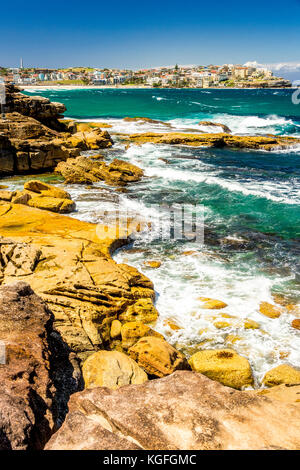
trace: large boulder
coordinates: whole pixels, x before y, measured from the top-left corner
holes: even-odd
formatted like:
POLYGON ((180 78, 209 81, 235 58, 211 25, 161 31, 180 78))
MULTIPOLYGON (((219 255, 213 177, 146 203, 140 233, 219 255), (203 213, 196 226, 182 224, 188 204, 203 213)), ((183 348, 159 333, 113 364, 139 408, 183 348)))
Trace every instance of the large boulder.
POLYGON ((268 371, 263 378, 263 382, 265 386, 272 387, 277 385, 286 384, 291 385, 296 384, 300 384, 300 369, 297 369, 287 364, 282 364, 268 371))
POLYGON ((176 370, 189 369, 188 363, 183 354, 178 351, 163 339, 155 336, 148 336, 142 338, 133 346, 128 350, 128 354, 149 374, 158 377, 162 377, 170 374, 176 370))
POLYGON ((190 358, 189 362, 193 370, 201 373, 212 379, 217 381, 227 386, 239 389, 253 384, 253 379, 250 365, 247 359, 237 354, 234 350, 228 349, 224 349, 220 350, 203 350, 196 353, 190 358))
POLYGON ((122 450, 127 449, 162 450, 249 450, 300 449, 300 433, 299 429, 300 411, 299 403, 289 403, 248 392, 243 392, 231 389, 209 379, 203 375, 187 371, 178 371, 171 375, 160 379, 148 381, 141 385, 132 385, 113 390, 101 387, 87 390, 73 395, 69 403, 69 413, 61 429, 52 436, 46 447, 47 451, 63 449, 72 450, 122 450))
POLYGON ((14 191, 0 190, 0 204, 8 202, 15 204, 21 204, 53 212, 62 213, 68 213, 74 211, 76 207, 75 202, 71 200, 70 194, 61 189, 38 180, 32 180, 25 183, 23 191, 14 191))
POLYGON ((0 338, 1 342, 0 381, 0 450, 9 450, 42 449, 52 432, 58 428, 65 416, 70 393, 78 390, 80 375, 78 367, 76 372, 69 360, 68 351, 64 346, 58 334, 53 328, 53 317, 46 305, 31 289, 29 285, 22 282, 0 287, 0 338))
POLYGON ((100 181, 104 181, 109 184, 123 186, 131 182, 134 182, 140 180, 144 174, 142 170, 136 166, 127 162, 117 159, 115 159, 108 165, 104 162, 97 159, 89 158, 82 156, 75 158, 71 158, 64 162, 60 162, 55 169, 56 172, 60 174, 65 178, 65 182, 71 184, 91 184, 100 181))
POLYGON ((116 389, 122 386, 132 384, 141 384, 148 380, 147 374, 137 365, 137 363, 125 354, 117 351, 98 351, 88 357, 82 366, 83 376, 86 389, 100 386, 112 389, 116 389))

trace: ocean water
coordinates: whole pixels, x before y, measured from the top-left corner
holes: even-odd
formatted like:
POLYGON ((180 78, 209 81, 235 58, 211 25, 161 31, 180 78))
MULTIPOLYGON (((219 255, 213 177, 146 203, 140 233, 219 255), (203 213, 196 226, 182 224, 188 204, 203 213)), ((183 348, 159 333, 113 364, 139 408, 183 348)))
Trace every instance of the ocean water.
MULTIPOLYGON (((266 371, 282 363, 300 366, 300 332, 291 327, 292 320, 300 317, 299 307, 300 303, 300 146, 286 150, 267 152, 167 146, 148 144, 126 148, 115 134, 113 149, 104 151, 108 161, 116 157, 126 160, 143 168, 146 176, 142 181, 130 185, 120 193, 100 182, 91 189, 79 186, 68 187, 77 204, 77 212, 72 215, 81 219, 94 222, 112 221, 117 213, 129 211, 146 221, 151 221, 151 227, 136 236, 131 244, 115 253, 114 260, 135 266, 154 282, 156 293, 156 305, 160 316, 155 328, 165 335, 166 339, 188 356, 199 349, 231 347, 249 359, 255 376, 257 387, 266 371), (198 216, 204 215, 204 241, 162 239, 156 229, 168 219, 167 205, 193 207, 198 216), (270 319, 259 312, 260 302, 266 301, 278 306, 276 294, 295 307, 293 312, 285 310, 278 319, 270 319), (228 303, 227 307, 221 310, 202 310, 199 296, 218 299, 228 303), (143 263, 148 260, 159 260, 163 263, 159 269, 149 269, 143 263), (245 318, 259 323, 259 329, 244 329, 245 318), (166 323, 171 320, 181 327, 174 332, 166 323), (221 321, 229 323, 225 328, 218 328, 215 323, 221 321)), ((163 132, 178 130, 185 132, 219 130, 200 126, 197 122, 206 120, 227 125, 236 134, 265 135, 271 133, 281 135, 300 136, 300 106, 292 103, 292 90, 170 90, 94 89, 90 90, 47 90, 32 92, 66 104, 67 108, 66 116, 82 120, 96 120, 110 124, 112 133, 163 132), (170 125, 123 121, 124 116, 142 116, 163 121, 170 125)), ((12 184, 21 186, 22 178, 12 184)))

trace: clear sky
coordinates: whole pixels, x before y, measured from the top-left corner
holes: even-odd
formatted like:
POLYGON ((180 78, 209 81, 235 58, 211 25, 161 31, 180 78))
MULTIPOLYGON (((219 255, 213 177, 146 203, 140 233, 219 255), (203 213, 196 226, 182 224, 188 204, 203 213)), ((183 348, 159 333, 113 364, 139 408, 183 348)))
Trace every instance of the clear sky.
POLYGON ((17 0, 13 2, 7 1, 1 5, 1 25, 0 66, 18 66, 22 56, 25 66, 58 67, 81 66, 135 68, 175 64, 244 63, 248 61, 256 61, 261 63, 295 62, 300 64, 300 0, 256 0, 246 1, 190 0, 138 0, 58 1, 44 2, 33 0, 26 2, 17 0))

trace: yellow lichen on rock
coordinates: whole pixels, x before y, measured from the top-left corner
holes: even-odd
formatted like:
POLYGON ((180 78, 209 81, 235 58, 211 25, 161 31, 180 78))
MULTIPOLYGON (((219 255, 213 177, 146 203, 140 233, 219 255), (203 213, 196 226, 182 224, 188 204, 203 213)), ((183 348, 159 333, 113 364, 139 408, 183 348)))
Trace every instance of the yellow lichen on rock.
POLYGON ((266 373, 263 379, 263 384, 269 387, 272 387, 276 385, 285 384, 290 384, 288 385, 296 384, 300 384, 300 370, 296 369, 288 364, 283 364, 272 369, 266 373))
POLYGON ((107 387, 111 389, 116 389, 122 386, 132 384, 142 384, 148 380, 147 374, 139 367, 135 361, 123 353, 116 351, 98 351, 88 357, 83 364, 82 369, 83 377, 86 388, 103 387, 107 387))
POLYGON ((261 302, 259 308, 260 313, 270 318, 276 318, 280 317, 281 313, 282 313, 282 309, 271 304, 267 302, 261 302))
POLYGON ((149 374, 157 377, 161 377, 170 374, 176 370, 189 369, 189 366, 184 356, 178 351, 163 339, 151 336, 140 339, 133 347, 128 350, 129 355, 149 374))
POLYGON ((251 386, 253 382, 252 371, 248 360, 245 358, 237 354, 234 350, 228 349, 223 349, 221 350, 203 350, 196 353, 190 358, 189 362, 193 370, 203 374, 213 380, 220 382, 225 385, 233 388, 240 389, 247 386, 251 386))

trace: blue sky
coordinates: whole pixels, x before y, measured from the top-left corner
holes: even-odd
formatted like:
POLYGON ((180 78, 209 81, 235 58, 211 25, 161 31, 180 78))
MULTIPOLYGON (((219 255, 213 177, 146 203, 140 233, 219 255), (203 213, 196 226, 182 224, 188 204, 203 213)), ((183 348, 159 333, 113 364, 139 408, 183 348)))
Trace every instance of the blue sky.
POLYGON ((260 63, 280 63, 285 62, 300 63, 300 0, 274 1, 216 1, 185 0, 143 1, 79 1, 65 2, 61 1, 43 2, 32 0, 26 3, 18 0, 1 5, 1 31, 0 66, 17 66, 22 56, 25 66, 65 67, 72 66, 118 67, 137 68, 174 64, 243 63, 250 61, 256 61, 260 63))

